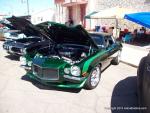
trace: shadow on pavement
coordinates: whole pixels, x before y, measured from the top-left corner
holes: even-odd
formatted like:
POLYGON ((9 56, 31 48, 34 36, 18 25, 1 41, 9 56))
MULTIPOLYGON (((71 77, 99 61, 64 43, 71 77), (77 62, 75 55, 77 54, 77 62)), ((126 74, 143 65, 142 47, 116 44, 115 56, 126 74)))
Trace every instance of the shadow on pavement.
POLYGON ((11 60, 19 61, 19 56, 13 55, 8 55, 4 57, 7 58, 11 60))
POLYGON ((110 63, 107 67, 102 70, 102 73, 112 65, 110 63))
POLYGON ((31 82, 34 86, 35 86, 40 89, 45 90, 51 90, 60 91, 74 93, 78 93, 82 90, 81 89, 77 89, 67 88, 61 88, 49 86, 44 85, 39 82, 29 78, 29 77, 25 75, 20 78, 23 80, 31 82))
POLYGON ((114 88, 112 95, 111 102, 111 109, 112 113, 139 113, 138 108, 137 110, 138 106, 137 90, 137 85, 136 81, 137 77, 135 76, 131 76, 133 77, 127 77, 126 79, 122 80, 119 82, 117 84, 114 88))
MULTIPOLYGON (((28 81, 32 83, 32 84, 40 89, 45 90, 54 90, 67 92, 74 93, 78 93, 82 90, 81 89, 77 89, 73 88, 75 89, 71 88, 61 88, 55 87, 44 85, 39 82, 32 79, 25 75, 20 78, 23 80, 28 81)), ((108 67, 112 66, 111 65, 107 66, 103 71, 102 69, 102 74, 108 67)), ((86 88, 85 90, 87 90, 86 88)), ((83 87, 83 89, 84 89, 84 88, 83 87)))

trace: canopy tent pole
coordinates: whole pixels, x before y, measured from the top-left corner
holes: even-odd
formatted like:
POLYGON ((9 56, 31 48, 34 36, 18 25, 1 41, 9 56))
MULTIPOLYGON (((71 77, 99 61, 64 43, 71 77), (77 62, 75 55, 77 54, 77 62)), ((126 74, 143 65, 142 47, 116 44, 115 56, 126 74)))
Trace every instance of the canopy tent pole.
POLYGON ((115 18, 116 24, 116 37, 114 38, 118 38, 117 35, 118 24, 118 20, 119 19, 115 18))

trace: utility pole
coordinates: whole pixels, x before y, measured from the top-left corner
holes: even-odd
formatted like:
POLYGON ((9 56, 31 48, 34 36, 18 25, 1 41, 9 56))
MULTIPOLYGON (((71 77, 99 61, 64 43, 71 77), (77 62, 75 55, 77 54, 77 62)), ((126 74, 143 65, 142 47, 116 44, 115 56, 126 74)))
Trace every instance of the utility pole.
POLYGON ((27 0, 27 13, 29 16, 29 1, 27 0))

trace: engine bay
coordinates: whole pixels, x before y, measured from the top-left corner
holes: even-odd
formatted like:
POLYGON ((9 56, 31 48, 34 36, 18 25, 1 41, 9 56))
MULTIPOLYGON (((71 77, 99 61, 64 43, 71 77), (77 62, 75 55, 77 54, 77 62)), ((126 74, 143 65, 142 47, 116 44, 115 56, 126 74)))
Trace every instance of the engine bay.
POLYGON ((62 44, 64 45, 50 46, 49 46, 39 49, 38 52, 40 54, 43 56, 51 58, 55 58, 62 59, 68 63, 72 64, 77 63, 86 58, 87 58, 90 52, 90 47, 86 46, 79 45, 73 44, 62 44))

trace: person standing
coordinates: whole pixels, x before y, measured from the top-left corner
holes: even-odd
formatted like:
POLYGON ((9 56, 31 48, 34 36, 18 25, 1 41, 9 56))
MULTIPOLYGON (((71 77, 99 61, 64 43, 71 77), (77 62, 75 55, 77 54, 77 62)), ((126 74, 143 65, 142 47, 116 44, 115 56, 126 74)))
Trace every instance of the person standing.
POLYGON ((109 34, 113 35, 113 33, 114 27, 109 27, 108 32, 109 34))
POLYGON ((65 25, 69 27, 73 26, 74 25, 74 21, 70 18, 66 23, 65 21, 65 25))

